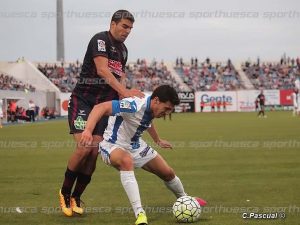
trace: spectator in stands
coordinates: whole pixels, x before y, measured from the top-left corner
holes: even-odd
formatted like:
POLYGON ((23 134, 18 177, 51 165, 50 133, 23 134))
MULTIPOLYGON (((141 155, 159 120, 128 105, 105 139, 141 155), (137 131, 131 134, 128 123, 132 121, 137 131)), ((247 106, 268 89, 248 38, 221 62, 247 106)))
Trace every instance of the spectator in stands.
POLYGON ((44 119, 48 119, 49 117, 49 109, 50 108, 46 107, 41 110, 41 114, 44 119))
POLYGON ((15 100, 11 100, 9 104, 9 109, 10 121, 13 122, 17 121, 16 117, 17 105, 16 101, 15 100))
POLYGON ((8 90, 23 91, 27 91, 34 92, 35 90, 35 88, 31 85, 26 83, 25 85, 22 81, 19 81, 15 79, 15 78, 9 75, 0 74, 0 89, 3 90, 8 90))
POLYGON ((30 120, 29 116, 28 116, 29 114, 27 109, 27 111, 22 107, 17 107, 16 112, 16 120, 26 121, 29 122, 30 120))
POLYGON ((39 120, 40 107, 37 105, 35 107, 35 116, 36 118, 34 119, 39 120))
POLYGON ((293 89, 294 85, 294 81, 298 78, 297 77, 300 73, 299 68, 294 64, 295 60, 289 58, 286 61, 283 57, 280 62, 274 63, 264 63, 260 62, 260 64, 255 64, 257 63, 252 64, 248 61, 241 66, 243 70, 250 80, 255 88, 258 89, 262 88, 265 89, 293 89))
POLYGON ((174 68, 176 72, 180 75, 184 83, 185 83, 194 91, 216 91, 237 90, 243 88, 240 77, 238 73, 235 69, 230 60, 226 64, 222 65, 218 63, 213 64, 208 57, 205 61, 200 64, 200 66, 196 66, 199 60, 193 59, 193 65, 187 65, 179 67, 174 68))
POLYGON ((36 106, 32 100, 29 100, 29 103, 28 107, 29 105, 28 111, 29 121, 34 122, 35 122, 35 114, 36 106))

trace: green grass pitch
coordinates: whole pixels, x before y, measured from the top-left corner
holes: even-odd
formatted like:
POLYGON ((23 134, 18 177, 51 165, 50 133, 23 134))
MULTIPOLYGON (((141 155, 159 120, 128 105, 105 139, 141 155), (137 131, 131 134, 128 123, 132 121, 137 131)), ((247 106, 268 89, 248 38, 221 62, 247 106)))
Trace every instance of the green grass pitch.
MULTIPOLYGON (((203 210, 200 221, 194 224, 215 225, 264 224, 299 224, 300 208, 300 118, 292 117, 291 112, 268 112, 268 118, 257 118, 255 113, 216 113, 174 114, 172 121, 160 119, 154 121, 161 137, 170 141, 175 145, 173 150, 157 149, 175 170, 177 175, 181 178, 186 190, 190 195, 202 197, 210 203, 203 210), (285 212, 285 219, 242 219, 244 212, 250 213, 285 212)), ((87 212, 84 216, 68 218, 62 215, 59 209, 58 191, 61 186, 67 161, 73 150, 73 140, 69 134, 66 119, 41 123, 6 126, 0 130, 0 224, 54 225, 73 224, 133 225, 135 221, 130 205, 119 180, 119 172, 103 164, 100 157, 91 183, 82 198, 85 203, 87 212)), ((165 225, 176 224, 171 212, 171 207, 175 200, 174 196, 164 187, 162 180, 142 170, 136 170, 137 179, 139 183, 142 202, 147 212, 149 224, 158 225, 165 225)), ((149 136, 145 135, 145 139, 150 141, 149 136)))

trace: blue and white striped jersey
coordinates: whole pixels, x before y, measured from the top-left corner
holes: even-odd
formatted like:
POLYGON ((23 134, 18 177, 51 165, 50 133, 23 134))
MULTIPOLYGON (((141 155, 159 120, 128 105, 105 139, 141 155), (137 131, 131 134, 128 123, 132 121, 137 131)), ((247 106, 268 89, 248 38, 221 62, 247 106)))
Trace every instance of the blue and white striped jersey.
POLYGON ((108 125, 105 131, 103 136, 105 140, 111 143, 116 144, 122 147, 127 150, 134 150, 140 147, 141 142, 140 138, 145 130, 149 128, 153 119, 150 108, 151 96, 145 94, 145 97, 141 99, 136 97, 134 98, 127 98, 120 100, 112 100, 112 116, 109 117, 108 125))

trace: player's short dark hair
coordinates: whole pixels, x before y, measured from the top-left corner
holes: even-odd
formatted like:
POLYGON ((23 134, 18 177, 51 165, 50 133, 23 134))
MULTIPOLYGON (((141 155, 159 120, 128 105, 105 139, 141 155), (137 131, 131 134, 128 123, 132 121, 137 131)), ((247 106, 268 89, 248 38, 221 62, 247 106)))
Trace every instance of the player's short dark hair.
POLYGON ((175 89, 172 87, 168 85, 164 85, 157 87, 154 91, 151 96, 151 99, 158 97, 160 101, 164 103, 170 101, 174 106, 179 104, 180 102, 178 95, 175 89))
POLYGON ((122 18, 123 19, 127 19, 133 23, 134 23, 135 20, 134 17, 129 11, 125 10, 120 10, 116 11, 113 15, 111 19, 111 22, 115 21, 113 22, 117 23, 120 22, 122 18))

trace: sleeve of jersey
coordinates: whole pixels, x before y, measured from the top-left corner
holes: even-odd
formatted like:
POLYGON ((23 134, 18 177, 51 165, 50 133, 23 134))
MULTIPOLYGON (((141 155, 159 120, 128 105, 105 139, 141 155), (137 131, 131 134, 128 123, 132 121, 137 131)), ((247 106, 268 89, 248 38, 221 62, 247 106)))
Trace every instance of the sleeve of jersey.
POLYGON ((89 45, 90 51, 92 55, 93 58, 97 56, 103 56, 108 57, 108 51, 107 53, 108 47, 108 41, 106 35, 104 33, 100 33, 95 35, 94 36, 90 41, 89 45))
POLYGON ((112 103, 112 115, 117 116, 122 114, 123 113, 133 113, 137 112, 137 105, 135 101, 133 100, 124 99, 120 100, 113 100, 112 103))

